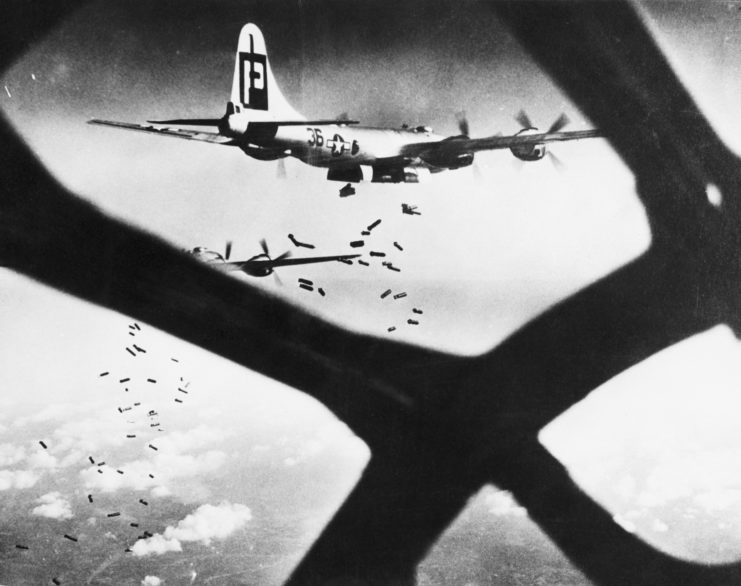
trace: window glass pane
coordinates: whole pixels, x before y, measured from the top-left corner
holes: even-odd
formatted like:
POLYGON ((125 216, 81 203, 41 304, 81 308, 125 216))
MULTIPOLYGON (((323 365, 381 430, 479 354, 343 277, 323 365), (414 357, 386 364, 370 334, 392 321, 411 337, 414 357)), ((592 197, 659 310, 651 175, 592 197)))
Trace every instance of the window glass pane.
POLYGON ((569 469, 575 480, 596 499, 608 508, 623 527, 665 551, 682 558, 717 563, 741 559, 741 519, 738 514, 741 480, 738 465, 739 428, 736 416, 738 412, 741 346, 727 327, 720 326, 663 351, 610 381, 548 426, 542 433, 542 441, 569 469))

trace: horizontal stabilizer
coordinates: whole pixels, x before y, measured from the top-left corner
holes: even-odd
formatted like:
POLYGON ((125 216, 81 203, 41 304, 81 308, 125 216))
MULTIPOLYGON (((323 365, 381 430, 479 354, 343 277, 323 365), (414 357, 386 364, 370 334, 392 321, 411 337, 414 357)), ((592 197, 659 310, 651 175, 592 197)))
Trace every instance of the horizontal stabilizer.
MULTIPOLYGON (((339 125, 358 124, 358 120, 332 119, 320 119, 316 120, 293 120, 273 121, 269 120, 257 121, 251 121, 250 124, 266 125, 287 126, 316 125, 328 125, 335 124, 339 125)), ((158 120, 148 120, 147 123, 160 125, 171 124, 177 124, 193 126, 213 126, 218 127, 223 120, 218 118, 204 118, 202 119, 180 119, 158 120)))
POLYGON ((153 124, 183 124, 193 126, 218 126, 222 122, 222 118, 202 118, 200 119, 182 119, 160 120, 149 120, 146 122, 153 124))
POLYGON ((178 138, 231 146, 238 144, 233 138, 215 132, 201 131, 167 127, 163 128, 157 128, 151 125, 148 126, 132 123, 104 120, 96 119, 88 120, 88 124, 100 125, 123 129, 150 133, 178 138))
POLYGON ((280 120, 272 121, 268 120, 258 121, 250 121, 250 124, 265 125, 290 126, 315 125, 330 125, 335 124, 340 125, 357 124, 360 122, 356 120, 332 119, 318 119, 316 120, 286 120, 278 121, 280 120))
POLYGON ((344 255, 317 257, 289 258, 284 258, 260 260, 251 260, 239 262, 226 263, 235 266, 236 269, 246 270, 258 268, 272 268, 297 265, 337 261, 347 260, 362 256, 359 254, 352 254, 348 255, 344 255))

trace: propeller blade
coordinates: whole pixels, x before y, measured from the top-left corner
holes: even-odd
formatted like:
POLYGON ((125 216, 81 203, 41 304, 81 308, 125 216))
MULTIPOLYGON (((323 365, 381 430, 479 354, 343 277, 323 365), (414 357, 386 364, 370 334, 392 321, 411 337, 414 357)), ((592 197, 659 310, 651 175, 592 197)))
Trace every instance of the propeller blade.
POLYGON ((259 243, 261 248, 264 254, 269 257, 269 250, 265 239, 264 238, 259 241, 259 243))
POLYGON ((279 261, 284 259, 290 257, 292 253, 291 253, 290 249, 279 256, 275 259, 272 260, 277 261, 279 261))
POLYGON ((564 112, 553 123, 550 127, 547 132, 550 133, 554 133, 559 131, 567 125, 570 121, 568 117, 564 112))
POLYGON ((280 278, 275 270, 273 270, 272 273, 273 276, 277 285, 282 286, 283 286, 283 282, 280 278))
POLYGON ((465 111, 461 111, 456 113, 456 117, 460 134, 469 137, 469 123, 467 119, 465 111))
POLYGON ((566 167, 564 163, 550 150, 548 149, 547 154, 554 167, 560 172, 564 171, 566 167))
POLYGON ((225 252, 224 256, 225 260, 229 260, 232 248, 232 241, 230 240, 226 242, 225 252))
POLYGON ((278 179, 285 179, 287 175, 286 170, 285 162, 285 158, 279 158, 278 161, 277 166, 277 170, 276 174, 278 179))
POLYGON ((522 108, 515 118, 515 120, 524 128, 535 128, 526 112, 522 108))

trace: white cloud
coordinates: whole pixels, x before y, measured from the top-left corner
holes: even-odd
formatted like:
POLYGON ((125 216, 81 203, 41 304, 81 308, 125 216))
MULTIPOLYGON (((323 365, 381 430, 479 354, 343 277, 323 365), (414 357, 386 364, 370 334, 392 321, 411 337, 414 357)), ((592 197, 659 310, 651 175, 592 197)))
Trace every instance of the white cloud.
POLYGON ((162 583, 161 579, 155 576, 151 576, 147 575, 141 582, 141 586, 160 586, 162 583))
POLYGON ((650 472, 645 479, 640 491, 637 491, 637 503, 643 507, 655 507, 686 498, 692 498, 709 512, 713 512, 728 508, 741 499, 741 473, 737 467, 731 464, 741 458, 741 450, 734 445, 720 449, 714 446, 709 448, 696 447, 690 450, 667 454, 650 472))
POLYGON ((39 448, 30 452, 23 447, 6 443, 0 445, 0 466, 8 466, 23 463, 27 469, 0 470, 0 491, 12 489, 23 489, 32 487, 39 481, 44 472, 58 467, 57 459, 46 450, 39 448))
POLYGON ((133 554, 140 557, 152 554, 159 555, 169 552, 178 552, 182 551, 181 543, 177 540, 165 538, 162 534, 155 534, 154 536, 146 539, 138 540, 131 548, 133 554))
POLYGON ((662 521, 658 519, 654 519, 654 520, 651 527, 654 532, 657 532, 662 533, 667 532, 669 528, 667 524, 662 521))
POLYGON ((739 502, 741 502, 741 490, 737 489, 719 488, 706 491, 696 494, 694 498, 696 503, 704 507, 708 512, 715 513, 730 509, 737 510, 739 502))
POLYGON ((182 542, 199 542, 205 545, 209 545, 213 539, 223 539, 240 529, 252 518, 251 510, 244 505, 225 502, 218 505, 205 504, 201 506, 178 523, 175 527, 169 525, 162 534, 157 534, 145 540, 140 540, 131 548, 133 553, 138 556, 153 554, 160 555, 169 551, 182 551, 182 542))
POLYGON ((164 497, 169 496, 173 493, 167 487, 160 485, 161 486, 156 486, 151 490, 151 494, 156 497, 164 497))
POLYGON ((181 453, 196 450, 210 444, 222 441, 230 435, 227 431, 221 428, 202 425, 185 432, 175 432, 169 433, 163 437, 157 437, 157 444, 160 450, 169 453, 181 453))
POLYGON ((88 467, 80 472, 84 486, 88 489, 106 492, 113 492, 126 488, 137 490, 154 489, 158 495, 169 494, 168 484, 179 479, 196 477, 213 472, 223 466, 227 458, 224 452, 217 450, 213 450, 195 455, 161 452, 146 460, 137 460, 120 465, 125 474, 118 474, 109 469, 105 469, 102 474, 98 472, 99 468, 95 466, 88 467), (150 472, 156 477, 151 479, 150 472))
POLYGON ((23 460, 26 456, 25 448, 21 446, 15 446, 8 443, 0 444, 0 466, 4 467, 7 466, 11 466, 23 460))
POLYGON ((35 485, 38 481, 40 477, 39 474, 30 470, 0 470, 0 491, 12 489, 22 489, 29 488, 35 485))
POLYGON ((81 451, 73 449, 68 452, 58 463, 59 467, 66 468, 74 465, 78 465, 82 462, 87 461, 87 455, 81 451))
MULTIPOLYGON (((369 449, 364 442, 354 435, 348 426, 340 421, 331 421, 321 426, 309 437, 304 437, 297 441, 295 437, 283 436, 276 441, 277 446, 286 446, 288 452, 282 463, 288 467, 307 462, 331 450, 333 455, 351 458, 362 461, 368 459, 370 455, 369 449)), ((258 445, 253 450, 259 453, 258 445)))
POLYGON ((49 453, 45 450, 40 450, 31 454, 27 459, 27 463, 30 468, 39 469, 52 469, 58 466, 57 458, 49 453))
POLYGON ((205 545, 210 544, 211 539, 223 539, 244 526, 252 517, 250 509, 244 505, 225 502, 219 505, 206 504, 201 506, 194 512, 178 523, 175 528, 169 527, 165 530, 164 537, 177 539, 181 541, 199 541, 205 545))
POLYGON ((623 499, 627 500, 633 498, 636 492, 636 487, 637 483, 631 475, 627 474, 618 480, 618 481, 614 483, 614 487, 615 493, 623 499))
POLYGON ((126 419, 110 407, 95 417, 81 418, 77 419, 71 418, 54 431, 54 444, 49 448, 56 453, 70 450, 90 452, 95 452, 106 446, 120 446, 126 442, 126 433, 130 431, 130 425, 126 423, 126 419))
POLYGON ((64 419, 87 408, 85 406, 77 403, 58 403, 56 404, 48 405, 39 411, 31 415, 16 418, 13 423, 13 427, 17 428, 26 426, 30 423, 40 423, 64 419))
POLYGON ((227 456, 223 451, 215 450, 196 455, 175 454, 163 453, 158 455, 155 459, 154 463, 160 477, 170 479, 193 476, 197 476, 201 474, 214 471, 219 468, 226 462, 227 456))
POLYGON ((513 516, 522 517, 527 515, 527 510, 518 504, 510 492, 502 490, 496 490, 485 494, 485 501, 490 513, 496 516, 513 516))
POLYGON ((630 533, 635 533, 637 529, 636 524, 625 516, 619 515, 614 515, 613 518, 614 522, 620 526, 626 531, 630 533))
POLYGON ((666 515, 668 506, 677 511, 690 500, 698 507, 693 517, 698 524, 708 521, 710 515, 738 510, 741 500, 741 467, 734 465, 741 457, 741 428, 736 422, 741 401, 737 383, 741 374, 741 346, 726 326, 720 326, 672 346, 616 377, 566 412, 541 433, 542 442, 569 468, 570 475, 598 501, 617 511, 639 508, 657 516, 666 515))
POLYGON ((141 448, 147 457, 118 465, 125 474, 115 474, 106 469, 101 475, 98 467, 90 466, 80 471, 84 486, 88 489, 111 493, 126 488, 137 490, 151 489, 154 496, 165 496, 173 493, 168 485, 180 479, 194 478, 211 473, 223 466, 228 456, 221 450, 211 450, 196 454, 189 454, 184 452, 198 449, 213 443, 222 441, 230 434, 222 429, 201 425, 187 432, 174 432, 159 436, 154 443, 158 449, 154 454, 146 444, 141 448), (149 477, 152 473, 156 478, 149 477))
POLYGON ((222 416, 223 412, 220 408, 212 406, 201 408, 198 412, 198 417, 201 419, 211 419, 211 420, 219 418, 222 416))
POLYGON ((125 472, 122 476, 109 467, 89 466, 79 472, 85 489, 103 492, 114 492, 120 489, 129 488, 135 490, 145 490, 157 485, 158 481, 149 476, 155 469, 154 462, 145 460, 137 460, 119 466, 125 472))
POLYGON ((55 519, 69 519, 73 517, 70 503, 57 492, 52 492, 41 496, 36 502, 41 503, 30 512, 34 515, 55 519))

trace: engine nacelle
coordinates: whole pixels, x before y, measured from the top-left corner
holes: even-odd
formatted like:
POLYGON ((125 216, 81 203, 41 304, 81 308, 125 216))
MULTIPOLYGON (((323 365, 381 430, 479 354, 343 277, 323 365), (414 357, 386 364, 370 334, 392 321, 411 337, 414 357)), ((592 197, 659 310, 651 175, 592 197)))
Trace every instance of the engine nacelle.
MULTIPOLYGON (((542 159, 546 154, 547 149, 545 144, 540 143, 538 144, 526 144, 510 147, 510 150, 515 157, 524 161, 536 161, 542 159)), ((539 129, 531 126, 518 131, 515 136, 519 136, 537 134, 539 129)))
POLYGON ((470 152, 465 152, 457 155, 452 163, 447 164, 449 169, 456 169, 472 165, 474 161, 474 153, 470 152))
POLYGON ((248 275, 256 277, 265 277, 273 273, 273 268, 267 267, 269 268, 259 267, 261 268, 251 267, 250 266, 239 269, 243 272, 248 275))
POLYGON ((513 155, 517 158, 524 161, 536 161, 541 159, 546 155, 547 149, 545 144, 536 144, 532 145, 526 145, 511 147, 510 149, 513 155))
POLYGON ((243 144, 238 147, 249 156, 258 160, 265 161, 271 161, 287 157, 286 151, 282 149, 255 147, 243 144))
POLYGON ((420 157, 424 162, 434 167, 453 170, 472 165, 474 161, 474 152, 459 151, 456 147, 456 142, 463 140, 468 140, 467 137, 457 136, 447 138, 442 142, 450 144, 450 149, 446 148, 447 145, 443 144, 440 148, 432 149, 421 154, 420 157))

